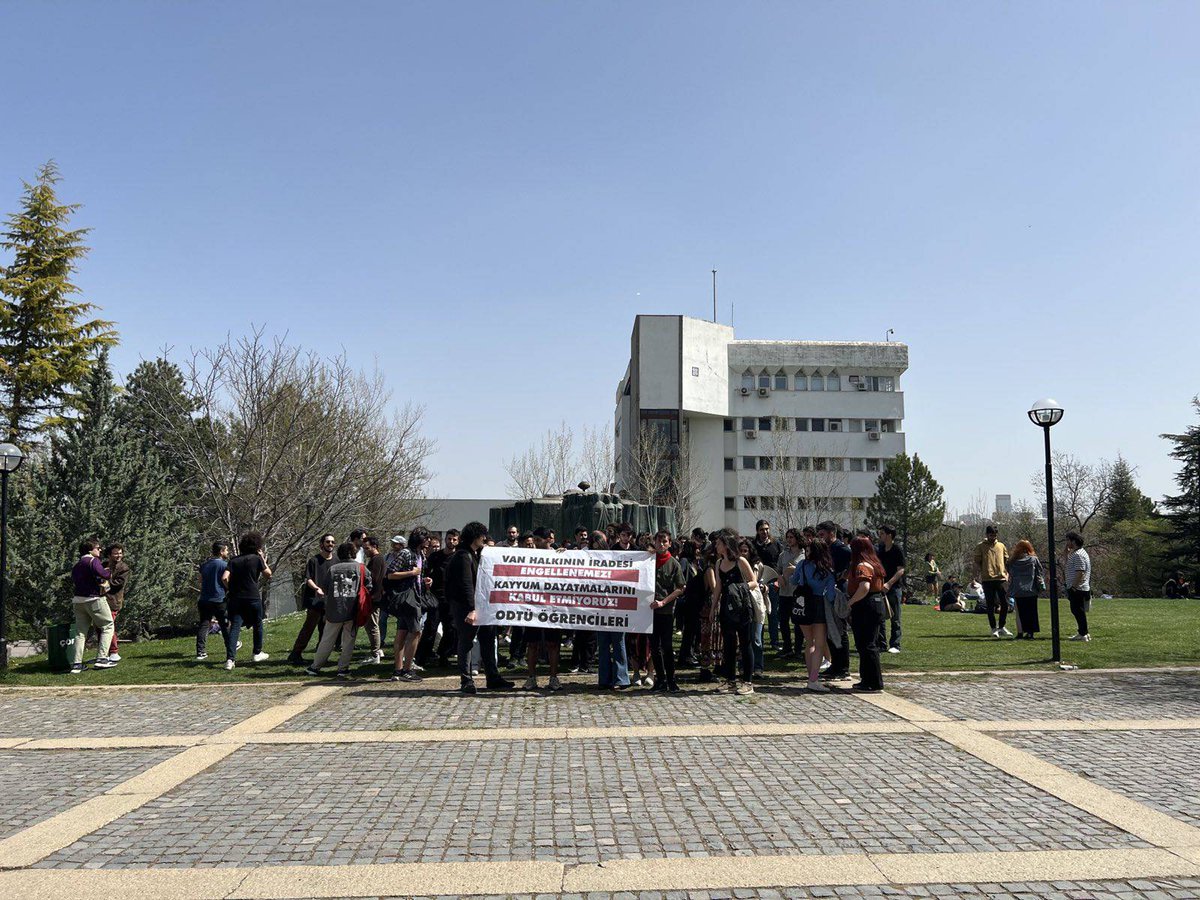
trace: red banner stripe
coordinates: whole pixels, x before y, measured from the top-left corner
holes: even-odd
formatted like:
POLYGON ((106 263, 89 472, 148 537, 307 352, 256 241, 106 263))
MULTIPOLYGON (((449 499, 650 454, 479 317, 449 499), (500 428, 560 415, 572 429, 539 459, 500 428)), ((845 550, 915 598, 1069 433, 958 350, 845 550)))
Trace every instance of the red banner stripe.
POLYGON ((521 564, 497 564, 493 566, 494 577, 549 578, 563 580, 589 580, 627 582, 636 583, 640 580, 638 570, 567 566, 551 564, 523 563, 521 564))
POLYGON ((637 610, 637 597, 622 596, 558 594, 533 591, 491 591, 489 595, 489 604, 526 604, 535 606, 558 607, 568 607, 573 606, 586 609, 632 611, 637 610))

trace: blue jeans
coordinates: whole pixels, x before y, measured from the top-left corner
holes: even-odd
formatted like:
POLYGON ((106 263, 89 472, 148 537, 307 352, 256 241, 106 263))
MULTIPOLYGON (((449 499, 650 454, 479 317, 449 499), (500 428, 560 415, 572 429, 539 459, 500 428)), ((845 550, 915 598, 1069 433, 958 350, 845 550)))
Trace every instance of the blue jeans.
MULTIPOLYGON (((773 583, 767 586, 768 602, 768 618, 767 623, 770 643, 773 650, 778 648, 780 627, 780 611, 779 592, 777 584, 773 583)), ((761 648, 761 634, 759 644, 761 648)))
POLYGON ((765 668, 763 637, 764 629, 764 624, 760 623, 754 623, 752 633, 753 665, 755 672, 765 668))
POLYGON ((235 659, 241 629, 245 624, 253 628, 253 653, 256 655, 262 652, 263 642, 263 605, 261 600, 232 600, 228 602, 229 618, 229 629, 226 641, 227 651, 227 659, 231 660, 235 659))
POLYGON ((625 644, 625 634, 621 632, 599 631, 597 637, 598 682, 601 687, 611 687, 617 685, 626 686, 630 685, 625 644))

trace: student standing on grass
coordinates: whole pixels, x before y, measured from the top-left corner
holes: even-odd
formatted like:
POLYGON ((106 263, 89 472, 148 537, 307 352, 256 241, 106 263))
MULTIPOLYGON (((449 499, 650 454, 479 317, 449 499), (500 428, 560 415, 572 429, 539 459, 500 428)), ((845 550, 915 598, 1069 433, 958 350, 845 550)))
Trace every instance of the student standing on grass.
POLYGON ((306 563, 304 582, 302 586, 302 607, 306 613, 306 617, 287 660, 291 665, 306 665, 303 655, 315 629, 318 634, 318 644, 324 623, 326 577, 329 568, 332 564, 336 538, 331 532, 321 536, 318 553, 313 555, 306 563))
POLYGON ((227 602, 230 616, 230 626, 226 643, 227 659, 225 665, 226 670, 232 670, 235 666, 236 652, 241 645, 238 639, 243 625, 250 625, 253 630, 253 662, 260 662, 269 659, 269 654, 263 652, 263 607, 259 581, 260 577, 272 578, 272 571, 267 563, 263 538, 259 532, 248 532, 239 539, 239 555, 230 560, 228 567, 227 592, 227 602))
POLYGON ((207 660, 207 642, 214 620, 218 625, 223 638, 227 640, 229 628, 226 604, 226 584, 228 577, 229 544, 223 540, 212 543, 210 558, 199 567, 200 594, 198 604, 199 619, 196 634, 196 661, 207 660))
POLYGON ((125 594, 131 574, 131 568, 124 560, 124 546, 118 542, 108 545, 104 553, 104 566, 110 571, 111 575, 105 594, 105 598, 112 614, 114 627, 108 655, 110 661, 119 662, 121 657, 118 652, 118 637, 116 627, 116 620, 123 605, 125 594))
POLYGON ((1071 530, 1066 536, 1067 559, 1066 564, 1066 585, 1071 611, 1077 622, 1078 632, 1068 640, 1090 642, 1091 638, 1088 626, 1087 613, 1090 607, 1091 591, 1090 580, 1091 568, 1090 557, 1084 549, 1084 539, 1081 533, 1071 530))
POLYGON ((365 597, 370 591, 370 576, 364 564, 355 561, 355 548, 352 542, 345 542, 337 548, 337 562, 329 567, 327 577, 329 589, 326 593, 325 614, 326 624, 312 664, 305 670, 308 675, 316 676, 331 654, 334 647, 340 641, 340 648, 337 674, 339 678, 349 678, 356 631, 356 618, 361 594, 365 597))
MULTIPOLYGON (((804 556, 804 537, 798 528, 788 528, 785 533, 785 547, 777 558, 779 621, 779 629, 782 643, 781 654, 784 658, 791 658, 794 654, 792 631, 794 610, 796 606, 796 589, 791 577, 804 556)), ((800 635, 798 639, 796 643, 800 643, 800 635)))
POLYGON ((1027 540, 1020 540, 1015 544, 1012 559, 1008 562, 1009 582, 1009 595, 1015 601, 1018 624, 1017 638, 1032 639, 1039 630, 1038 598, 1045 584, 1041 565, 1031 542, 1027 540))
POLYGON ((998 530, 995 525, 988 525, 985 530, 985 539, 976 546, 974 553, 973 568, 975 579, 981 583, 992 635, 997 638, 1013 635, 1005 626, 1008 610, 1007 584, 1008 576, 1006 565, 1007 551, 1003 543, 998 540, 998 530), (999 615, 999 624, 997 625, 996 613, 998 609, 999 615))
POLYGON ((78 674, 83 671, 83 656, 89 629, 94 626, 100 631, 94 668, 103 669, 110 668, 118 664, 108 658, 108 649, 111 644, 114 629, 111 611, 104 597, 105 590, 112 573, 99 561, 100 545, 98 540, 90 539, 82 542, 80 546, 80 558, 73 568, 71 575, 74 590, 73 605, 76 628, 73 661, 69 674, 78 674))
POLYGON ((652 691, 677 693, 679 688, 675 680, 675 662, 672 644, 674 629, 674 605, 684 591, 685 583, 682 567, 670 552, 671 538, 666 530, 657 532, 654 539, 656 558, 655 581, 655 598, 651 605, 653 612, 653 631, 651 646, 653 662, 658 678, 652 691))
POLYGON ((379 664, 382 660, 382 644, 384 637, 381 633, 380 617, 387 614, 381 608, 383 603, 386 569, 386 559, 380 550, 377 537, 367 536, 364 540, 363 549, 371 585, 370 594, 371 609, 370 616, 365 626, 368 634, 370 654, 368 664, 379 664))

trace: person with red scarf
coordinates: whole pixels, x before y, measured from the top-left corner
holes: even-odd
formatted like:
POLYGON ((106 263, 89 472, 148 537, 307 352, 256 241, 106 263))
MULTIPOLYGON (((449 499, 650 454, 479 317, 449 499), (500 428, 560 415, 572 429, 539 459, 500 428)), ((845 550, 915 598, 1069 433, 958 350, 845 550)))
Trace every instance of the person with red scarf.
POLYGON ((651 655, 657 677, 652 692, 678 692, 679 688, 675 680, 675 662, 672 644, 674 628, 674 604, 682 594, 686 583, 681 565, 670 553, 671 535, 663 529, 653 537, 656 556, 655 585, 655 598, 651 605, 654 615, 653 633, 651 637, 651 655))
POLYGON ((887 597, 884 592, 885 570, 869 538, 858 535, 851 543, 852 556, 847 588, 850 602, 850 620, 860 661, 860 681, 852 686, 853 691, 875 693, 883 690, 883 682, 878 642, 883 624, 887 617, 887 597))

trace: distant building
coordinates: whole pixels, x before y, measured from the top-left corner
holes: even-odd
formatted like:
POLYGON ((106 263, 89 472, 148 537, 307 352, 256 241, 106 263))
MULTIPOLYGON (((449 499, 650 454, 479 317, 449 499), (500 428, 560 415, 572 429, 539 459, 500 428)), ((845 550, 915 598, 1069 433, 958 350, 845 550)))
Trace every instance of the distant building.
MULTIPOLYGON (((491 508, 513 503, 512 499, 441 499, 431 498, 420 501, 426 507, 426 512, 419 522, 405 526, 403 533, 407 535, 409 529, 417 524, 423 525, 440 538, 451 528, 461 531, 464 525, 471 521, 478 521, 487 525, 491 508)), ((381 536, 383 541, 391 538, 391 533, 381 536)))
POLYGON ((997 515, 1012 513, 1013 508, 1012 499, 1012 495, 1008 494, 998 494, 995 498, 995 511, 997 515))
POLYGON ((732 327, 680 315, 638 315, 632 328, 630 361, 616 392, 614 427, 617 487, 638 496, 638 464, 648 443, 662 443, 673 459, 684 458, 694 495, 690 521, 679 521, 679 528, 728 526, 750 535, 758 518, 769 519, 776 528, 832 518, 846 524, 860 522, 885 462, 904 451, 904 398, 899 380, 908 367, 908 347, 900 342, 735 341, 732 327))

